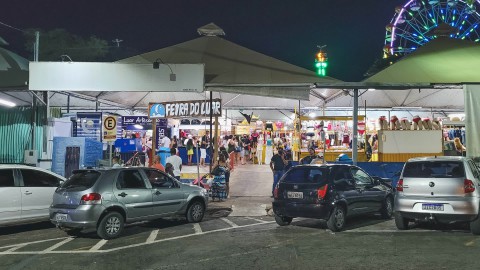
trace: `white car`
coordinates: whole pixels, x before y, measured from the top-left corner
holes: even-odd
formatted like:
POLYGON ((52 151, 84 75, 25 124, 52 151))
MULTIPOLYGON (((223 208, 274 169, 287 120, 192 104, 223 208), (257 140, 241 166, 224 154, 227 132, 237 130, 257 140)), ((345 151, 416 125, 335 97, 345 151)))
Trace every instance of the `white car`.
POLYGON ((23 165, 0 165, 0 225, 37 221, 49 219, 49 208, 52 202, 53 195, 58 186, 65 181, 65 178, 47 170, 35 167, 31 167, 23 165))

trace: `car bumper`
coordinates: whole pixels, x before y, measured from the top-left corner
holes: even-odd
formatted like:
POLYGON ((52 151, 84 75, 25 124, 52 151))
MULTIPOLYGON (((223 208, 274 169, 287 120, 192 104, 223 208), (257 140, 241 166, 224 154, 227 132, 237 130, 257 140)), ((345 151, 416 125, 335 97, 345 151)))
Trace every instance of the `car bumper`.
POLYGON ((395 201, 395 211, 401 213, 402 216, 406 218, 422 220, 436 220, 440 222, 469 221, 475 220, 477 218, 479 209, 479 201, 477 197, 442 198, 409 197, 403 196, 396 196, 395 201), (421 209, 423 204, 443 204, 443 211, 425 210, 421 209))
POLYGON ((273 201, 272 205, 274 213, 280 216, 291 217, 300 217, 311 218, 324 219, 328 219, 330 213, 332 208, 330 204, 303 204, 290 202, 280 201, 273 201))
POLYGON ((69 228, 84 229, 92 229, 96 228, 98 220, 105 209, 104 205, 81 205, 74 209, 56 208, 50 207, 50 220, 56 227, 71 229, 69 228), (57 214, 67 214, 67 220, 57 220, 57 214))

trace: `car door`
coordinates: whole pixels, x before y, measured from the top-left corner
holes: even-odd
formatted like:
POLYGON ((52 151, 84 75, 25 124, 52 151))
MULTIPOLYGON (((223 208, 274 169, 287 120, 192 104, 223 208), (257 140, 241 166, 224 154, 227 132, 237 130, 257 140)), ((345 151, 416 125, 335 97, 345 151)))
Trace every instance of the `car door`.
POLYGON ((20 187, 22 206, 22 219, 27 219, 44 217, 48 219, 49 213, 49 208, 52 202, 54 193, 56 189, 60 184, 63 179, 59 178, 52 174, 36 169, 20 169, 20 187))
POLYGON ((183 205, 186 201, 186 195, 181 191, 181 186, 176 183, 173 179, 164 173, 158 170, 154 169, 144 169, 145 176, 149 181, 152 187, 152 193, 153 215, 161 215, 173 213, 178 212, 183 205))
POLYGON ((18 180, 15 176, 16 172, 14 169, 0 169, 0 223, 6 223, 21 219, 21 193, 19 185, 18 180))
POLYGON ((120 171, 119 170, 114 188, 114 194, 117 200, 122 204, 123 204, 126 210, 127 219, 130 221, 153 215, 152 214, 152 191, 149 187, 138 169, 125 169, 120 171))
POLYGON ((355 182, 351 173, 348 167, 339 166, 334 173, 333 180, 334 185, 337 192, 340 198, 346 200, 348 209, 347 210, 348 215, 352 215, 357 214, 362 212, 362 205, 360 195, 360 191, 356 187, 355 182))
POLYGON ((365 212, 372 212, 377 211, 381 208, 384 192, 379 186, 375 185, 373 179, 364 171, 357 167, 352 167, 351 172, 356 184, 357 190, 359 190, 361 196, 360 200, 365 212))

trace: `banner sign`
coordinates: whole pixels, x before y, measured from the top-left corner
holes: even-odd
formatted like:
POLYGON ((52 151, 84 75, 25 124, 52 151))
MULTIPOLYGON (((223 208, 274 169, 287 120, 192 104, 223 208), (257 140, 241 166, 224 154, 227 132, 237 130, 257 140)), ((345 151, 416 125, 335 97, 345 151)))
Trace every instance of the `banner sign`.
POLYGON ((210 115, 210 110, 212 107, 212 113, 214 117, 221 116, 222 109, 221 106, 221 99, 213 99, 211 105, 209 100, 189 101, 172 102, 164 103, 149 103, 149 118, 165 118, 198 117, 205 116, 205 117, 210 115))
POLYGON ((160 147, 164 147, 160 145, 161 141, 163 136, 171 138, 170 130, 166 127, 168 126, 156 126, 156 149, 157 151, 160 147))
POLYGON ((98 141, 102 141, 101 129, 102 129, 101 123, 102 117, 102 113, 94 113, 96 112, 88 113, 84 113, 78 112, 76 116, 77 120, 73 126, 73 137, 81 137, 90 138, 98 141))
POLYGON ((134 64, 102 62, 73 62, 29 62, 29 90, 38 90, 43 91, 47 89, 51 91, 114 91, 147 92, 151 91, 162 92, 204 92, 204 64, 159 64, 157 68, 153 68, 151 64, 134 64))

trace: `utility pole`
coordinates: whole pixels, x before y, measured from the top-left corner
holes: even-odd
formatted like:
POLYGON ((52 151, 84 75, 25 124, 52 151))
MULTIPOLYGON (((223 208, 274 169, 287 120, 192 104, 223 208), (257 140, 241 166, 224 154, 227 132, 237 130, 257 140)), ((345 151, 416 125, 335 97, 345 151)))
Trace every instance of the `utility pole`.
POLYGON ((119 48, 120 47, 120 43, 124 41, 122 40, 121 40, 117 38, 111 41, 114 43, 116 43, 116 47, 119 48))

